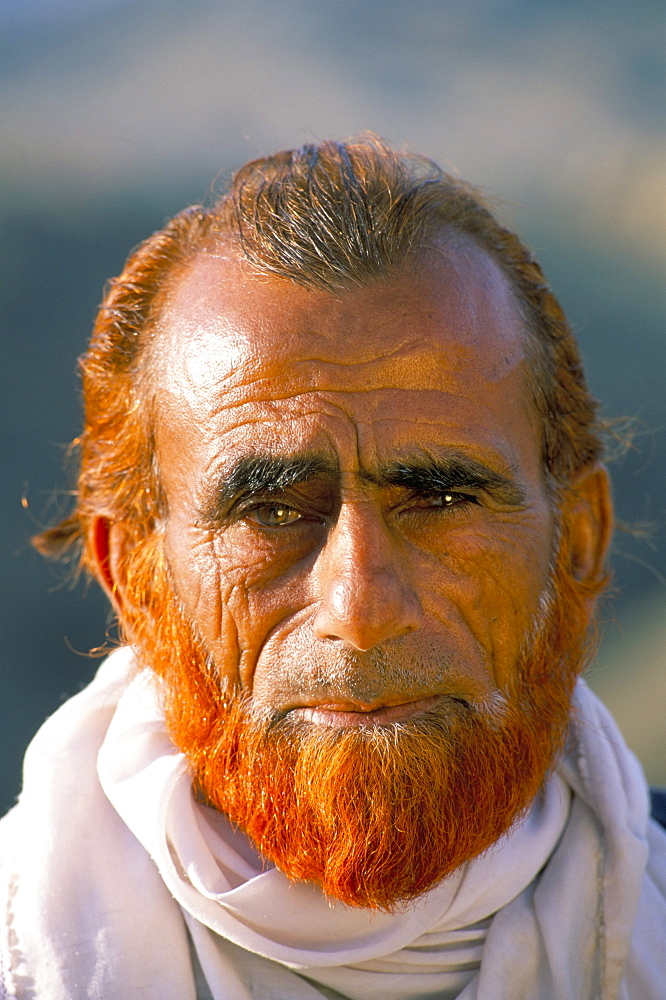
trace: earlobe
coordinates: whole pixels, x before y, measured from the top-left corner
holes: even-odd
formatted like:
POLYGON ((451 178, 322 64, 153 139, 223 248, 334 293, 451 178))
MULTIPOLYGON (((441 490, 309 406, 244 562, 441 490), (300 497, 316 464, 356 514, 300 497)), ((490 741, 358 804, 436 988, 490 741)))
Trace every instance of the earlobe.
POLYGON ((565 528, 569 547, 571 572, 578 581, 593 588, 601 584, 605 576, 605 563, 613 528, 613 508, 609 475, 603 463, 596 463, 587 469, 570 485, 565 503, 565 528))
POLYGON ((112 604, 116 613, 120 615, 123 605, 123 588, 120 567, 125 554, 126 540, 126 534, 122 525, 102 516, 95 516, 92 521, 90 528, 90 547, 96 570, 96 576, 112 604))

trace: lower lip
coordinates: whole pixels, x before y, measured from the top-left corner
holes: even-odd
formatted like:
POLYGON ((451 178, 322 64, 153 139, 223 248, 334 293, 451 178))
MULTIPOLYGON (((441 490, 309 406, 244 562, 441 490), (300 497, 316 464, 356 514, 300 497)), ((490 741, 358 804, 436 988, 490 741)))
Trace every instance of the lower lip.
POLYGON ((435 707, 442 699, 443 695, 436 695, 427 698, 382 708, 367 712, 361 711, 339 710, 323 706, 292 709, 290 713, 291 717, 315 724, 336 728, 343 727, 369 727, 387 725, 406 721, 417 715, 435 707))

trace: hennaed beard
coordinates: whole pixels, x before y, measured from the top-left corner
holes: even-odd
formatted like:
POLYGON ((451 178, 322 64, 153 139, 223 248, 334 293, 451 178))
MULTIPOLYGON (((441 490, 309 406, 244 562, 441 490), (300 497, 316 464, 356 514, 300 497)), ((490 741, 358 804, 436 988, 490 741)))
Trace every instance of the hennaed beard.
POLYGON ((409 722, 384 726, 334 729, 289 719, 257 719, 238 696, 223 697, 213 667, 173 592, 164 563, 152 568, 151 590, 153 615, 134 619, 133 636, 147 661, 164 680, 166 720, 172 740, 188 757, 196 782, 208 801, 245 831, 263 856, 293 880, 313 881, 328 895, 350 905, 392 911, 429 890, 464 863, 494 844, 529 807, 564 741, 572 691, 585 647, 587 615, 573 580, 559 569, 555 570, 540 622, 536 622, 516 669, 512 689, 486 707, 446 698, 439 708, 409 722))

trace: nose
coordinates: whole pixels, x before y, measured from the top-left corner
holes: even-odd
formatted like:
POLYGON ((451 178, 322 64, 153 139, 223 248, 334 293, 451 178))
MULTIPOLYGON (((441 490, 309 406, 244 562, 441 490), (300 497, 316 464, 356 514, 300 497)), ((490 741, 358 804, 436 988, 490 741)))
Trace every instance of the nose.
POLYGON ((315 566, 319 593, 319 604, 312 629, 318 638, 342 641, 360 651, 367 651, 382 642, 418 630, 421 625, 421 607, 417 596, 404 574, 404 555, 381 515, 370 501, 342 505, 339 517, 331 530, 315 566))

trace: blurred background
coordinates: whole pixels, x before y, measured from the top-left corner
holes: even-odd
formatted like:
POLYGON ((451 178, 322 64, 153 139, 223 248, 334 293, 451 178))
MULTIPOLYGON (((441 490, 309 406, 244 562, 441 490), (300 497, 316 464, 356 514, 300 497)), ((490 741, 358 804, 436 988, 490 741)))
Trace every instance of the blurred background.
POLYGON ((67 444, 80 429, 76 357, 84 348, 105 280, 121 270, 127 251, 179 209, 201 199, 243 161, 281 148, 370 129, 397 145, 429 154, 447 169, 483 186, 503 203, 501 213, 534 247, 579 334, 591 384, 607 415, 636 417, 634 446, 612 467, 619 518, 654 526, 647 538, 620 535, 614 547, 615 599, 604 611, 604 638, 589 680, 607 701, 653 782, 666 784, 666 556, 664 543, 666 428, 664 306, 666 250, 665 13, 661 0, 190 0, 4 0, 0 7, 0 252, 3 443, 1 588, 0 813, 10 807, 19 789, 21 760, 26 744, 44 717, 91 678, 98 662, 85 652, 103 643, 109 620, 97 588, 71 587, 61 569, 45 564, 29 545, 30 535, 65 509, 72 480, 65 466, 67 444))

